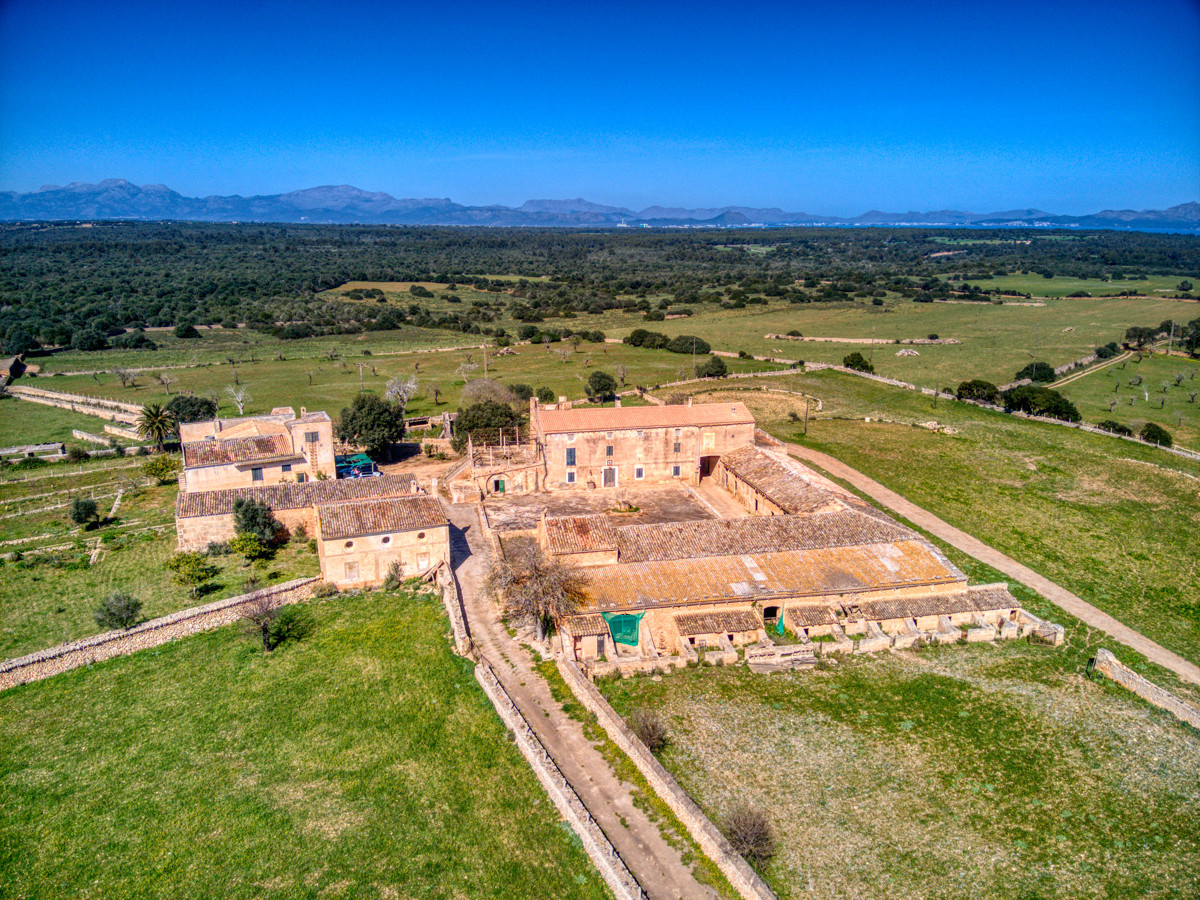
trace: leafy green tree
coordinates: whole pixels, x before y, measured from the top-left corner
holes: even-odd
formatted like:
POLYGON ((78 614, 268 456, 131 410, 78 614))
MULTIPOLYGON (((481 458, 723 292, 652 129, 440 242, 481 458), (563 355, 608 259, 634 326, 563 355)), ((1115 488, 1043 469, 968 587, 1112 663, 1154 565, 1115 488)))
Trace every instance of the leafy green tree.
POLYGON ((23 354, 40 346, 36 339, 23 328, 18 328, 8 334, 4 346, 5 354, 14 356, 23 354))
POLYGON ((976 379, 960 383, 956 393, 957 398, 961 400, 972 400, 995 404, 1000 401, 1000 392, 997 386, 985 380, 976 379))
POLYGON ((97 625, 102 628, 112 630, 130 628, 138 622, 141 616, 142 602, 125 592, 118 591, 111 594, 102 601, 94 611, 93 616, 97 625))
POLYGON ((189 395, 177 395, 168 402, 166 409, 176 424, 207 421, 217 418, 217 403, 211 399, 189 395))
POLYGON ((554 390, 547 386, 542 386, 537 389, 536 395, 540 404, 548 404, 556 402, 557 396, 554 390))
POLYGON ((167 440, 174 436, 176 429, 176 421, 173 415, 159 403, 150 403, 143 407, 137 422, 137 429, 140 436, 145 439, 153 442, 157 450, 161 452, 167 440))
POLYGON ((1139 437, 1144 441, 1166 447, 1172 447, 1173 443, 1172 437, 1168 431, 1155 423, 1149 422, 1144 425, 1139 432, 1139 437))
POLYGON ((1132 436, 1133 432, 1130 428, 1120 423, 1113 420, 1105 420, 1097 423, 1097 427, 1108 432, 1124 436, 1132 436))
POLYGON ((362 447, 371 458, 377 461, 388 457, 393 443, 400 440, 405 434, 404 412, 402 407, 373 393, 364 392, 357 395, 351 407, 342 409, 336 428, 338 440, 362 447))
POLYGON ((724 377, 727 373, 727 366, 722 358, 714 355, 696 368, 696 376, 702 378, 717 378, 724 377))
POLYGON ((708 342, 693 335, 679 335, 666 345, 667 351, 678 353, 694 353, 698 355, 707 355, 712 351, 708 342))
POLYGON ((174 329, 173 333, 176 338, 183 339, 197 339, 201 337, 200 333, 192 323, 179 323, 174 329))
POLYGON ((454 434, 452 445, 456 452, 460 452, 467 446, 468 436, 477 441, 495 442, 500 428, 512 428, 520 424, 521 418, 509 405, 488 401, 477 403, 460 410, 454 422, 454 434))
POLYGON ((204 555, 198 552, 181 552, 175 554, 167 563, 167 568, 174 573, 175 578, 178 583, 189 588, 194 598, 198 596, 201 586, 213 578, 217 572, 217 568, 209 563, 204 555))
POLYGON ((843 362, 843 366, 852 370, 870 373, 874 372, 873 366, 860 352, 856 351, 844 357, 843 362))
POLYGON ((617 391, 617 382, 613 375, 596 369, 590 375, 586 383, 585 390, 589 398, 601 401, 611 399, 617 391))
POLYGON ((108 348, 109 344, 105 336, 94 328, 85 328, 76 332, 72 338, 71 343, 71 348, 80 351, 96 351, 108 348))
POLYGON ((1052 366, 1044 362, 1031 362, 1015 374, 1015 380, 1029 379, 1034 382, 1039 383, 1052 383, 1057 377, 1052 366))
POLYGON ((72 500, 69 510, 69 517, 74 524, 87 528, 95 524, 99 518, 97 505, 94 499, 76 497, 72 500))
POLYGON ((1126 330, 1124 339, 1126 343, 1140 349, 1153 342, 1156 338, 1158 333, 1158 329, 1139 326, 1132 326, 1126 330))
POLYGON ((531 385, 524 383, 516 383, 508 386, 512 393, 517 399, 527 403, 534 395, 534 390, 531 385))
POLYGON ((277 542, 283 529, 270 507, 264 502, 247 497, 240 497, 234 500, 233 512, 236 535, 253 535, 258 539, 264 548, 269 547, 277 542))
POLYGON ((150 458, 143 463, 142 468, 143 474, 152 479, 159 485, 164 485, 174 481, 181 467, 180 460, 164 454, 160 454, 150 458))
POLYGON ((1058 419, 1069 422, 1081 422, 1081 416, 1073 403, 1052 389, 1037 385, 1026 385, 1003 392, 1002 397, 1006 411, 1019 411, 1034 415, 1058 419))

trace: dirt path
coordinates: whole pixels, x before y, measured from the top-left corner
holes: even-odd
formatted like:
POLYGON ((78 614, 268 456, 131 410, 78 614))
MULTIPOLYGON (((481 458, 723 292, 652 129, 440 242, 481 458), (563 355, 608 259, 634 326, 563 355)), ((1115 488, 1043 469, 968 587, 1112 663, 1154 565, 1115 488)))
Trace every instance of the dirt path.
POLYGON ((633 802, 629 785, 618 779, 603 756, 584 735, 581 724, 567 715, 551 695, 545 680, 533 668, 532 656, 511 637, 499 617, 495 604, 482 595, 482 585, 492 553, 489 539, 482 533, 475 505, 459 504, 444 507, 452 524, 452 555, 473 640, 492 665, 501 682, 596 821, 620 853, 633 875, 652 900, 669 900, 717 897, 713 890, 697 882, 674 848, 665 841, 658 827, 633 802))
POLYGON ((1133 355, 1131 351, 1127 351, 1102 363, 1083 370, 1057 382, 1053 383, 1053 388, 1057 389, 1063 386, 1068 385, 1084 377, 1130 359, 1133 355))
POLYGON ((795 444, 788 443, 788 452, 802 460, 814 463, 830 474, 851 484, 887 508, 954 547, 987 564, 1039 593, 1089 626, 1102 630, 1118 641, 1138 651, 1155 663, 1176 673, 1181 679, 1200 685, 1200 667, 1158 644, 1038 573, 912 503, 893 491, 829 455, 795 444))

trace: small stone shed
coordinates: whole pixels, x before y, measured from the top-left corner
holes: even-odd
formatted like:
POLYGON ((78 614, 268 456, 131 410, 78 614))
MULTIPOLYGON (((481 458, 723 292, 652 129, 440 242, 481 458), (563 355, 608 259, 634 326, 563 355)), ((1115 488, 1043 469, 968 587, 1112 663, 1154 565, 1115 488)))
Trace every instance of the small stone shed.
POLYGON ((375 586, 383 583, 394 563, 399 565, 401 577, 420 576, 441 562, 450 563, 449 523, 438 499, 424 494, 405 497, 325 504, 317 507, 317 539, 322 572, 325 580, 342 589, 375 586))

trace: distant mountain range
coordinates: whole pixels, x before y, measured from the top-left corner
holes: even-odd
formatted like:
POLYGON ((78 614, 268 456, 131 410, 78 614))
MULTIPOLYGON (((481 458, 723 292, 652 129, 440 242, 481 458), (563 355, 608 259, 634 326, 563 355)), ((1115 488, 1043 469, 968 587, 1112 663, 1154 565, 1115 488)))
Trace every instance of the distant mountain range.
POLYGON ((108 179, 96 184, 73 183, 63 187, 50 185, 29 193, 0 192, 0 220, 181 220, 223 222, 241 221, 295 223, 442 225, 521 227, 610 227, 614 226, 717 227, 801 225, 814 226, 1013 226, 1195 231, 1200 228, 1200 203, 1190 202, 1163 210, 1105 210, 1088 216, 1060 216, 1033 208, 980 214, 953 210, 895 213, 872 211, 848 219, 778 209, 735 206, 693 209, 653 206, 638 211, 592 203, 585 200, 530 200, 520 206, 465 206, 446 199, 400 199, 381 192, 372 193, 350 186, 322 186, 278 195, 186 197, 163 185, 136 185, 122 179, 108 179))

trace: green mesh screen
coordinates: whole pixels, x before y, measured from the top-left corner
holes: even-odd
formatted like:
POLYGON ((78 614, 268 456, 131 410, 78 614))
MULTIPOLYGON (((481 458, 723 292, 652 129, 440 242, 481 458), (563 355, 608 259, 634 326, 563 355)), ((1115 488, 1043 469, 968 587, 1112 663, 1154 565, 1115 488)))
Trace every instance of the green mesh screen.
POLYGON ((640 622, 645 613, 629 614, 601 613, 608 625, 615 642, 631 646, 637 646, 639 642, 638 638, 640 622))

